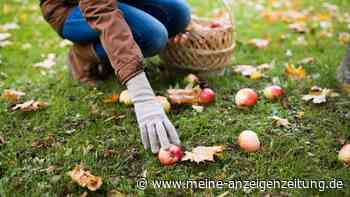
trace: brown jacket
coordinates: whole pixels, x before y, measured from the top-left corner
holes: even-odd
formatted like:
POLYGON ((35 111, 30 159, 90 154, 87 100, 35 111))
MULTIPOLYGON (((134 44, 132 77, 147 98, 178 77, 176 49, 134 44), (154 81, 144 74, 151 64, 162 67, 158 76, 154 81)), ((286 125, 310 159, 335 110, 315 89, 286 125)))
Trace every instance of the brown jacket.
MULTIPOLYGON (((138 45, 134 40, 130 29, 123 16, 122 12, 117 9, 117 0, 80 0, 79 3, 81 10, 89 25, 96 31, 100 33, 100 40, 105 50, 119 80, 124 84, 130 79, 139 73, 143 71, 143 55, 138 45)), ((63 24, 70 10, 76 5, 75 0, 41 0, 40 6, 44 17, 47 22, 61 35, 63 24), (70 1, 73 3, 66 3, 70 1)))

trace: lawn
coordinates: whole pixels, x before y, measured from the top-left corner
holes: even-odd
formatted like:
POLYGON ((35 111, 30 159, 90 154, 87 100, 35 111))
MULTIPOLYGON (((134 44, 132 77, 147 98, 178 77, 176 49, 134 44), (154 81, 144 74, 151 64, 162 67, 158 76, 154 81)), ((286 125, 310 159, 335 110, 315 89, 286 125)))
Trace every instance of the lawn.
MULTIPOLYGON (((349 31, 350 2, 346 0, 314 0, 284 1, 279 2, 295 2, 296 10, 309 10, 312 14, 325 17, 330 25, 324 29, 316 22, 308 23, 309 33, 295 33, 288 28, 288 24, 280 21, 272 22, 261 16, 261 9, 267 11, 283 9, 269 6, 273 1, 264 0, 254 1, 235 1, 234 9, 237 31, 237 45, 232 61, 223 77, 208 77, 208 83, 217 93, 216 102, 201 112, 197 112, 190 107, 181 107, 172 111, 169 116, 179 132, 183 148, 188 150, 200 145, 225 145, 224 155, 213 162, 199 163, 182 162, 170 167, 163 167, 154 155, 144 150, 141 144, 135 116, 132 109, 117 103, 104 103, 103 99, 124 89, 114 78, 94 87, 83 85, 71 79, 65 64, 65 57, 68 49, 44 21, 41 16, 37 0, 8 0, 0 2, 0 25, 14 22, 19 25, 19 29, 9 30, 11 45, 0 48, 0 92, 10 88, 25 92, 25 100, 35 99, 49 102, 49 107, 38 111, 25 113, 11 110, 11 105, 5 101, 0 101, 0 136, 6 142, 0 142, 0 196, 79 196, 85 192, 90 196, 105 196, 113 191, 133 196, 216 196, 223 194, 230 196, 350 196, 350 178, 349 167, 338 161, 337 154, 343 144, 350 142, 350 97, 340 91, 335 76, 336 68, 345 52, 346 44, 339 42, 338 37, 339 33, 349 31), (188 189, 184 190, 148 188, 142 191, 136 187, 136 181, 144 175, 149 180, 201 180, 205 179, 218 180, 292 180, 296 179, 319 180, 331 180, 335 179, 344 181, 344 189, 326 189, 322 192, 317 189, 270 189, 266 191, 255 189, 188 189), (66 173, 81 162, 92 174, 103 177, 103 185, 97 192, 90 192, 74 183, 66 173), (267 77, 260 80, 252 80, 233 73, 232 66, 245 64, 258 65, 268 63, 275 65, 273 69, 266 73, 267 77), (332 98, 326 103, 318 105, 304 102, 301 98, 314 85, 334 89, 342 94, 338 97, 332 98), (237 134, 246 129, 253 130, 258 134, 263 145, 262 150, 256 153, 245 153, 236 144, 237 134), (238 109, 234 104, 234 98, 237 90, 248 87, 258 90, 260 100, 256 106, 248 110, 238 109), (284 76, 285 64, 296 64, 306 57, 313 57, 315 61, 304 66, 309 79, 297 81, 284 76), (281 85, 286 91, 284 102, 270 102, 263 98, 261 90, 273 82, 281 85), (51 70, 32 66, 44 60, 49 53, 56 54, 56 63, 51 70), (271 43, 266 49, 257 49, 246 43, 253 38, 267 38, 271 43), (286 118, 293 124, 290 128, 277 127, 272 124, 271 115, 286 118), (338 6, 338 11, 330 11, 327 2, 338 6), (330 36, 320 36, 321 31, 327 31, 330 36), (304 116, 300 118, 300 112, 304 112, 304 116)), ((169 87, 181 83, 183 75, 179 74, 173 79, 165 78, 158 67, 158 58, 147 61, 147 71, 156 92, 163 96, 169 87)), ((207 14, 216 4, 211 1, 189 0, 198 14, 207 14)))

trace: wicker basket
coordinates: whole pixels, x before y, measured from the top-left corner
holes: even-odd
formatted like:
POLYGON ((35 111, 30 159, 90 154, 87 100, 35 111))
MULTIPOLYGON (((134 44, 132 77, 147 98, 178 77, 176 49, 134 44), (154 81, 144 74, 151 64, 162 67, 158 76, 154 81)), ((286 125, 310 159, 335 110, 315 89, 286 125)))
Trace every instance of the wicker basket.
MULTIPOLYGON (((165 50, 160 53, 160 57, 167 65, 184 70, 200 73, 223 73, 224 69, 229 63, 233 54, 233 51, 235 47, 235 29, 231 9, 223 0, 225 7, 225 12, 228 12, 229 19, 228 19, 228 24, 218 28, 190 28, 188 31, 188 38, 185 42, 177 43, 169 42, 165 50)), ((191 23, 202 26, 210 26, 213 21, 209 19, 201 18, 193 16, 191 23)))

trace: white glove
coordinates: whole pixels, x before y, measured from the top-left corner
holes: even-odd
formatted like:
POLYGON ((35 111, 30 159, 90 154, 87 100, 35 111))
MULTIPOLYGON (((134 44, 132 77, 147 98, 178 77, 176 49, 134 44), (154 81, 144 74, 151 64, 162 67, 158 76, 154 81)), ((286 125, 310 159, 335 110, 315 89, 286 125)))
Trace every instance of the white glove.
POLYGON ((150 85, 144 72, 143 72, 130 79, 126 84, 129 95, 134 104, 134 107, 139 127, 141 134, 141 139, 145 149, 151 149, 153 153, 158 153, 161 148, 165 149, 169 148, 171 144, 179 145, 180 141, 177 133, 175 128, 168 118, 161 104, 157 101, 154 93, 150 85))

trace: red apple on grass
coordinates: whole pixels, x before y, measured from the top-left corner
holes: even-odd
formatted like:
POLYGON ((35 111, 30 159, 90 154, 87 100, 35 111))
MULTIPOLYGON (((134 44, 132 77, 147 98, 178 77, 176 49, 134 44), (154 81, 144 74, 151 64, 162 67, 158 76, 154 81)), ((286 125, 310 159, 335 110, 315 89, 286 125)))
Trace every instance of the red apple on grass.
POLYGON ((244 88, 244 89, 239 90, 235 97, 235 102, 237 106, 241 107, 245 106, 248 107, 256 105, 257 101, 257 93, 252 89, 248 88, 244 88))
POLYGON ((180 147, 181 146, 176 145, 172 145, 167 149, 165 150, 163 149, 162 148, 158 154, 158 158, 161 164, 167 166, 174 165, 177 161, 181 160, 182 156, 183 156, 183 152, 180 147))
POLYGON ((214 102, 215 98, 215 93, 212 89, 208 88, 204 88, 201 92, 199 96, 199 103, 202 104, 209 104, 213 102, 214 102))
POLYGON ((339 160, 340 160, 345 163, 350 165, 350 144, 347 144, 343 146, 339 152, 338 156, 339 160))
POLYGON ((256 133, 250 130, 245 130, 239 135, 238 139, 238 143, 241 148, 247 152, 255 152, 259 150, 260 148, 260 142, 258 137, 256 133))
POLYGON ((273 86, 269 86, 264 89, 264 93, 265 97, 271 101, 279 98, 283 96, 284 92, 282 88, 281 87, 276 85, 271 85, 273 86))

